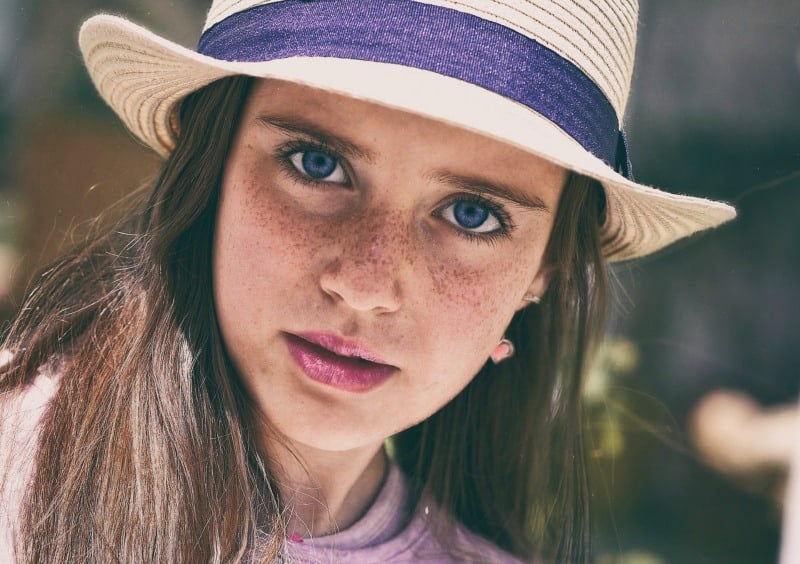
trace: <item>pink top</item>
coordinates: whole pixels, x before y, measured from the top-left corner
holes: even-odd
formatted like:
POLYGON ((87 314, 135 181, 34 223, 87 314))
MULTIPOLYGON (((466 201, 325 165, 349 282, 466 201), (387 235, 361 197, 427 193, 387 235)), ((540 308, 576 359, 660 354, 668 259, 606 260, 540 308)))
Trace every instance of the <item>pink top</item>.
POLYGON ((422 504, 412 516, 408 508, 410 492, 406 477, 396 464, 390 464, 388 475, 378 496, 364 516, 352 526, 335 534, 312 539, 290 538, 287 542, 286 553, 288 562, 303 564, 338 562, 371 563, 428 562, 432 563, 469 562, 516 563, 520 561, 462 527, 458 527, 446 542, 442 542, 434 535, 429 523, 436 519, 437 509, 433 504, 422 504))
MULTIPOLYGON (((28 479, 32 475, 33 463, 38 437, 37 428, 48 402, 57 388, 57 379, 49 370, 41 369, 36 379, 20 394, 12 398, 0 397, 0 563, 13 563, 12 540, 16 532, 21 499, 28 479)), ((0 364, 8 360, 3 355, 6 351, 0 351, 0 364)))
MULTIPOLYGON (((796 447, 790 469, 788 483, 784 501, 784 510, 780 558, 780 564, 797 564, 800 560, 800 426, 798 425, 795 443, 796 447)), ((797 419, 800 425, 800 418, 797 419)))
MULTIPOLYGON (((427 524, 436 518, 437 509, 433 504, 423 505, 412 515, 408 507, 410 490, 405 476, 395 464, 390 464, 386 479, 376 499, 363 517, 350 527, 335 534, 314 538, 302 538, 296 535, 286 541, 285 560, 302 564, 340 562, 370 563, 431 562, 471 562, 516 563, 520 561, 462 527, 458 527, 446 542, 440 541, 427 524)), ((0 398, 0 523, 0 563, 13 562, 12 541, 18 521, 19 508, 25 485, 31 475, 37 438, 37 427, 48 402, 57 388, 57 378, 43 369, 33 383, 20 394, 12 398, 0 398)))

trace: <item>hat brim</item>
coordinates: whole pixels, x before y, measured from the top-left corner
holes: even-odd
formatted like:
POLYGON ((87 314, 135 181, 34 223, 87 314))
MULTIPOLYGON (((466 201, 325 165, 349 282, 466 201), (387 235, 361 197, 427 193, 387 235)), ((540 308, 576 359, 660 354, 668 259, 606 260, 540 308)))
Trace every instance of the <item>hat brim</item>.
POLYGON ((176 138, 175 109, 185 96, 223 77, 241 75, 291 81, 431 118, 502 141, 599 181, 606 191, 606 219, 603 226, 603 253, 608 261, 622 261, 647 255, 696 232, 715 227, 735 217, 735 209, 724 203, 666 192, 630 181, 593 155, 548 119, 527 107, 478 86, 432 72, 398 65, 337 58, 298 57, 254 63, 238 63, 213 59, 166 40, 123 18, 100 14, 88 20, 81 28, 79 43, 89 72, 100 94, 135 136, 162 156, 167 156, 174 147, 176 138))

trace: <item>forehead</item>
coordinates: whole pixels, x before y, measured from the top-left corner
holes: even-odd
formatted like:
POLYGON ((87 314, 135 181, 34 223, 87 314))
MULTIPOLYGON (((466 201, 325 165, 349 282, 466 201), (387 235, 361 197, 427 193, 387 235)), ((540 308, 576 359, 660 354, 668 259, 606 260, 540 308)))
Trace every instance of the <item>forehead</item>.
POLYGON ((536 179, 537 183, 562 185, 567 175, 566 169, 519 148, 483 135, 430 118, 366 101, 290 82, 261 79, 256 82, 249 97, 244 116, 245 128, 258 126, 259 120, 292 122, 307 124, 307 129, 338 137, 343 141, 357 145, 365 156, 381 156, 382 151, 402 150, 403 154, 423 161, 446 160, 463 160, 475 172, 504 176, 536 179))

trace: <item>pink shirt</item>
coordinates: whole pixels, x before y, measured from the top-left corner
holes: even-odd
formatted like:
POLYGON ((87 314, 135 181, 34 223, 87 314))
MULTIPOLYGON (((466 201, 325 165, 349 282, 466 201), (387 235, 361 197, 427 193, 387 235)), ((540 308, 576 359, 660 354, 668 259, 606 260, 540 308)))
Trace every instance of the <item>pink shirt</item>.
MULTIPOLYGON (((286 541, 285 560, 301 564, 343 562, 353 563, 468 562, 516 563, 520 561, 462 527, 458 527, 446 542, 439 541, 427 523, 436 518, 437 510, 433 504, 423 505, 412 515, 408 508, 410 489, 405 476, 395 464, 391 464, 387 477, 376 499, 363 517, 350 527, 333 535, 303 539, 296 537, 286 541)), ((32 474, 37 437, 37 427, 48 402, 57 389, 57 378, 47 371, 42 371, 33 383, 20 394, 12 398, 0 398, 0 485, 4 486, 0 492, 0 563, 13 563, 12 540, 16 530, 21 499, 27 482, 32 474)))
POLYGON ((336 534, 310 539, 287 540, 286 552, 288 561, 302 564, 338 562, 359 563, 398 563, 425 562, 434 563, 467 562, 516 563, 520 561, 462 527, 458 527, 446 542, 440 541, 427 524, 435 519, 438 511, 435 506, 422 504, 412 516, 408 510, 409 488, 406 477, 396 464, 391 464, 387 478, 377 498, 364 516, 350 527, 336 534))
POLYGON ((0 563, 13 563, 12 540, 16 532, 20 504, 26 484, 32 473, 38 435, 37 428, 48 402, 57 389, 57 381, 53 374, 45 370, 40 370, 38 377, 20 394, 12 398, 0 397, 0 563))
MULTIPOLYGON (((780 564, 797 564, 800 560, 800 426, 797 426, 795 443, 796 447, 790 469, 788 482, 784 502, 784 511, 780 557, 780 564)), ((797 419, 800 424, 800 418, 797 419)))

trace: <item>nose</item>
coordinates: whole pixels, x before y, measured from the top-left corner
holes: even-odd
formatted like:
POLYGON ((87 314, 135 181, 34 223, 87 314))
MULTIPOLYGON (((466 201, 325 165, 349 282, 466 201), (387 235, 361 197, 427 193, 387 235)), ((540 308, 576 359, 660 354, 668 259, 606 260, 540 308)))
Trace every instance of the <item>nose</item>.
POLYGON ((373 225, 371 229, 348 228, 349 236, 344 237, 340 244, 336 245, 338 254, 326 265, 320 277, 320 286, 325 293, 336 301, 345 304, 355 311, 384 313, 396 311, 401 305, 402 286, 400 280, 405 260, 403 256, 405 247, 404 238, 398 233, 392 233, 393 228, 385 223, 381 225, 373 225))

